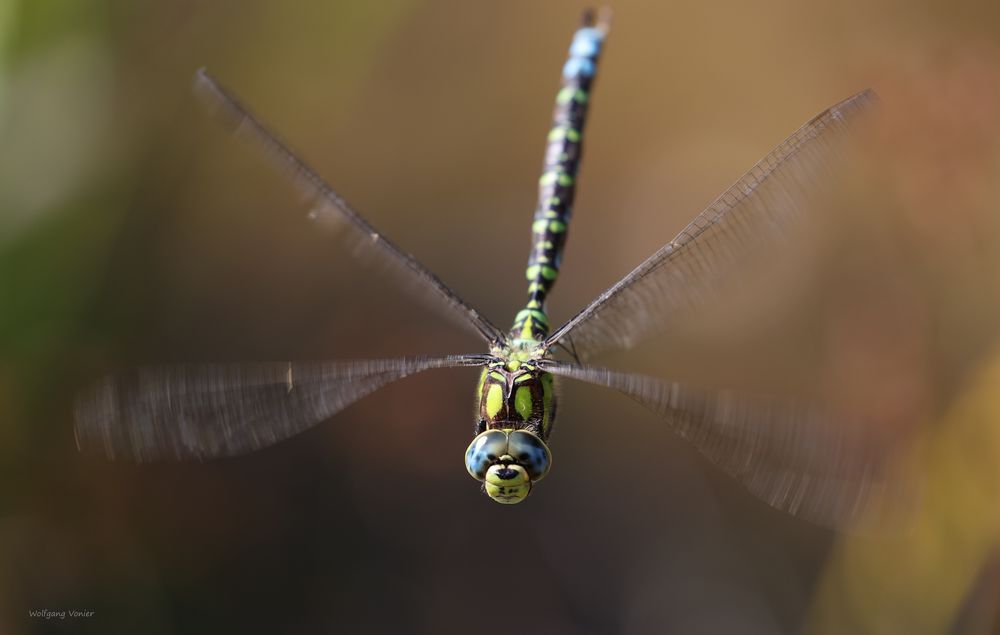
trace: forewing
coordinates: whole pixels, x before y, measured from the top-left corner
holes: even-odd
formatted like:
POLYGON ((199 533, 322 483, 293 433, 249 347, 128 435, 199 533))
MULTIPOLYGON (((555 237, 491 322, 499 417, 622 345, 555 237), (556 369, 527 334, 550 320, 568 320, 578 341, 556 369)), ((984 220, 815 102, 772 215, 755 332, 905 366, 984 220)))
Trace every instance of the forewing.
POLYGON ((243 454, 273 444, 312 427, 375 390, 402 377, 433 368, 483 365, 483 356, 465 356, 303 363, 276 363, 208 365, 182 365, 142 369, 106 377, 78 396, 75 406, 76 438, 80 450, 101 452, 109 458, 142 462, 165 460, 205 459, 243 454))
POLYGON ((312 205, 310 216, 319 222, 334 226, 353 249, 356 255, 369 258, 402 278, 402 284, 440 309, 441 313, 475 329, 488 342, 495 345, 505 338, 500 330, 468 305, 436 276, 412 256, 402 250, 380 233, 355 211, 311 168, 270 131, 231 94, 222 87, 204 68, 195 73, 194 92, 206 103, 210 110, 232 130, 234 135, 259 149, 267 159, 290 175, 299 189, 312 205))
POLYGON ((739 274, 743 264, 781 244, 790 227, 799 219, 820 213, 830 199, 828 192, 839 179, 844 165, 842 147, 863 114, 877 101, 874 93, 866 90, 834 106, 809 121, 753 167, 697 217, 672 240, 552 334, 544 343, 548 348, 560 342, 582 359, 605 351, 627 349, 664 328, 675 311, 698 305, 715 294, 721 282, 739 274))
POLYGON ((869 527, 889 522, 899 512, 911 508, 913 501, 912 481, 904 477, 898 464, 893 462, 894 440, 880 437, 878 430, 803 401, 732 391, 705 389, 642 375, 623 373, 601 368, 546 361, 543 367, 555 374, 618 390, 662 417, 673 430, 694 445, 705 456, 744 485, 749 491, 773 507, 833 528, 852 528, 863 519, 869 527))

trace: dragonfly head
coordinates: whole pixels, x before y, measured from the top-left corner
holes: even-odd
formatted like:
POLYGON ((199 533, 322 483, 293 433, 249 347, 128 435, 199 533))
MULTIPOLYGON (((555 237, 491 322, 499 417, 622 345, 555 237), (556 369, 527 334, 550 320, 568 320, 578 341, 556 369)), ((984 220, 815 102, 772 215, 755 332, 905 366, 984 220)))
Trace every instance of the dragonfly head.
POLYGON ((466 451, 465 462, 469 474, 483 483, 486 492, 496 503, 511 504, 521 502, 528 496, 534 483, 540 480, 547 474, 551 464, 551 454, 545 443, 534 433, 524 430, 505 430, 492 429, 483 432, 475 437, 466 451))

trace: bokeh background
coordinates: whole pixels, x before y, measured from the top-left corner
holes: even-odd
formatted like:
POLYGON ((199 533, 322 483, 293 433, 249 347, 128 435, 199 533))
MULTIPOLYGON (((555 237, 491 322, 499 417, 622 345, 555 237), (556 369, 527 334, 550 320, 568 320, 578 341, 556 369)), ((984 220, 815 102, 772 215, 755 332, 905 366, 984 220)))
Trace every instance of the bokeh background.
POLYGON ((769 509, 719 473, 639 406, 610 391, 566 384, 553 443, 556 468, 527 503, 507 509, 485 499, 461 465, 472 427, 473 371, 430 372, 385 388, 308 433, 248 457, 202 464, 132 466, 77 453, 72 433, 72 396, 100 375, 141 364, 367 357, 480 351, 480 344, 375 273, 358 266, 312 224, 283 178, 204 115, 188 91, 194 69, 207 65, 370 219, 502 327, 521 304, 535 186, 558 75, 583 3, 415 1, 0 0, 0 633, 172 633, 505 632, 550 633, 1000 633, 1000 357, 995 345, 1000 266, 1000 6, 996 2, 887 0, 720 2, 615 0, 616 19, 593 99, 574 225, 550 312, 560 322, 641 261, 781 139, 820 110, 869 85, 884 99, 851 190, 811 243, 789 253, 782 274, 752 281, 724 306, 678 321, 656 346, 600 361, 609 365, 716 383, 818 393, 866 412, 875 422, 907 432, 899 450, 927 483, 921 512, 897 535, 877 539, 839 535, 769 509), (89 618, 32 618, 29 610, 92 610, 89 618))

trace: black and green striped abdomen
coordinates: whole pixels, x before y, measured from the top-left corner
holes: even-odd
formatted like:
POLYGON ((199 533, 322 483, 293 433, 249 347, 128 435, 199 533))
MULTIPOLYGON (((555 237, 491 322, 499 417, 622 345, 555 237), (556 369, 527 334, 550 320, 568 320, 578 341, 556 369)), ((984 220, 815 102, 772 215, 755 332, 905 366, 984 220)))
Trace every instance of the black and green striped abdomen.
POLYGON ((545 300, 557 277, 571 215, 577 174, 582 148, 582 137, 590 92, 606 30, 605 25, 594 27, 589 17, 584 26, 575 33, 570 49, 569 57, 563 69, 562 85, 556 99, 553 126, 549 134, 542 175, 539 184, 539 197, 532 227, 532 247, 526 272, 528 283, 528 302, 526 308, 517 314, 511 333, 513 339, 543 340, 549 332, 548 318, 545 312, 545 300))

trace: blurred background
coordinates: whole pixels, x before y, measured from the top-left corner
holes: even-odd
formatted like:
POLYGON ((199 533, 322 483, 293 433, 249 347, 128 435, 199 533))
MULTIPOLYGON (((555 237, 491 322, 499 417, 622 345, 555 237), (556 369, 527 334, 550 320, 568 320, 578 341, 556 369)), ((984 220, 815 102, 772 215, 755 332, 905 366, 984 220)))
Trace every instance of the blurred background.
POLYGON ((136 467, 76 452, 71 415, 73 393, 104 374, 140 365, 180 362, 350 358, 481 351, 481 344, 346 255, 314 225, 284 179, 207 117, 189 93, 194 70, 206 65, 377 226, 503 328, 523 303, 530 216, 560 68, 583 2, 338 1, 0 0, 0 633, 430 632, 629 633, 1000 633, 1000 356, 995 341, 1000 305, 1000 5, 994 2, 867 0, 735 3, 620 0, 593 99, 571 239, 549 310, 558 324, 639 263, 803 121, 850 94, 872 86, 883 102, 838 213, 771 278, 752 281, 725 306, 681 321, 656 345, 600 361, 611 366, 730 386, 763 385, 840 400, 907 434, 899 452, 926 481, 924 505, 905 531, 880 539, 846 537, 769 509, 705 461, 641 407, 613 392, 567 383, 553 440, 555 469, 528 502, 510 509, 490 502, 463 470, 462 454, 471 436, 475 373, 464 369, 429 372, 392 385, 297 438, 243 458, 206 463, 136 467), (87 618, 30 617, 45 609, 93 611, 87 618))

